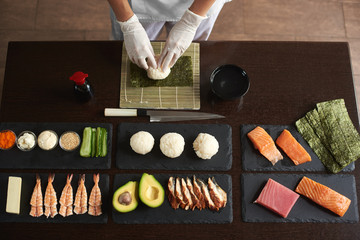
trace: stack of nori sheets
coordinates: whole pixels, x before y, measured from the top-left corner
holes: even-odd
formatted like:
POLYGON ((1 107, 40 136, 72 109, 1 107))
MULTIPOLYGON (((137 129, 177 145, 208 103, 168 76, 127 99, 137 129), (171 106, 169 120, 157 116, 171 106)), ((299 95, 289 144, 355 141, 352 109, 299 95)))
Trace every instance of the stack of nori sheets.
POLYGON ((329 101, 316 104, 317 108, 309 112, 302 118, 296 122, 296 127, 306 141, 329 171, 336 173, 340 171, 345 167, 360 157, 360 136, 353 124, 348 114, 345 104, 344 99, 337 99, 329 101))

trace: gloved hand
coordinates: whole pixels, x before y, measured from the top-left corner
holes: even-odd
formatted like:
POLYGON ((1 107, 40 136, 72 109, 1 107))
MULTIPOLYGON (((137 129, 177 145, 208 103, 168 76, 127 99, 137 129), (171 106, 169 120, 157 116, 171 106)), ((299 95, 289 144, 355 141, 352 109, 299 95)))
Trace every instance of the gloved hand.
POLYGON ((135 13, 130 19, 125 22, 116 21, 119 23, 124 36, 125 47, 131 61, 136 64, 141 68, 148 69, 148 62, 151 67, 158 68, 154 56, 154 52, 152 46, 145 30, 139 21, 135 13), (146 60, 147 57, 147 62, 146 60))
POLYGON ((170 32, 165 45, 159 57, 158 66, 162 66, 161 67, 164 72, 168 67, 172 67, 178 59, 186 50, 190 45, 194 38, 196 31, 202 20, 206 18, 198 15, 194 13, 187 9, 180 21, 176 23, 170 32))

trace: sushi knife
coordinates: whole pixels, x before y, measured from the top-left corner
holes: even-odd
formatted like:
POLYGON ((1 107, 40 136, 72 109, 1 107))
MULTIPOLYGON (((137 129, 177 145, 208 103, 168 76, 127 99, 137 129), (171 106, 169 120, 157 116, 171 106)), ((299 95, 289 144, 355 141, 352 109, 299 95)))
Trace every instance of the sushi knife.
POLYGON ((199 112, 176 111, 158 110, 133 109, 107 108, 105 108, 104 115, 110 117, 125 117, 146 116, 150 116, 150 122, 163 122, 180 121, 195 120, 218 119, 225 118, 224 116, 216 114, 199 112))

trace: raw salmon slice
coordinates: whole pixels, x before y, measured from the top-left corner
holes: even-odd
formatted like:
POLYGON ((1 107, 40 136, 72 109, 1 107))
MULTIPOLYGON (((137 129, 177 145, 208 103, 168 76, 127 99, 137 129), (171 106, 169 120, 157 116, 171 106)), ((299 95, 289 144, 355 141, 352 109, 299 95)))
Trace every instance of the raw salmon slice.
POLYGON ((261 192, 259 196, 254 202, 260 204, 269 209, 283 217, 286 218, 299 197, 299 194, 296 193, 288 188, 277 182, 269 178, 265 186, 261 192))
POLYGON ((297 187, 295 191, 307 197, 321 206, 330 210, 335 213, 341 217, 345 214, 349 207, 351 202, 351 200, 326 186, 325 186, 306 177, 303 177, 297 187))
POLYGON ((257 127, 248 133, 247 135, 252 142, 256 150, 257 148, 261 154, 265 157, 275 166, 276 162, 283 159, 283 157, 279 151, 276 147, 274 142, 270 135, 261 127, 257 126, 257 127))
POLYGON ((289 157, 294 163, 296 165, 311 161, 311 157, 308 153, 302 146, 292 135, 288 130, 284 129, 283 131, 278 138, 277 137, 276 143, 289 157))

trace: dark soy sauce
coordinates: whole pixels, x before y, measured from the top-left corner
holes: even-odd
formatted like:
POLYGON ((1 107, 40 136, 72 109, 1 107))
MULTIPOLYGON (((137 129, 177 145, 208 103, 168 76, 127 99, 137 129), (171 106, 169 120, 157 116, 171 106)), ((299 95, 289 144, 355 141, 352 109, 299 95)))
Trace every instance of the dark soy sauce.
POLYGON ((88 77, 88 74, 85 74, 81 72, 75 72, 70 78, 70 80, 74 81, 74 91, 77 98, 81 101, 88 101, 94 97, 94 93, 92 88, 88 80, 85 79, 88 77))
POLYGON ((212 76, 212 89, 214 93, 218 96, 223 99, 234 99, 242 96, 246 93, 249 88, 249 81, 247 76, 245 72, 241 69, 235 66, 230 65, 226 65, 215 70, 212 76))

